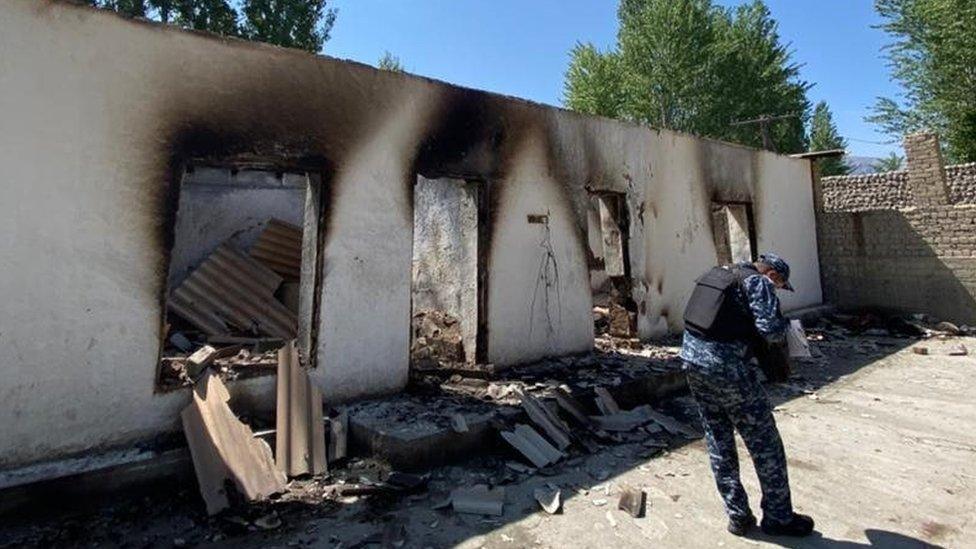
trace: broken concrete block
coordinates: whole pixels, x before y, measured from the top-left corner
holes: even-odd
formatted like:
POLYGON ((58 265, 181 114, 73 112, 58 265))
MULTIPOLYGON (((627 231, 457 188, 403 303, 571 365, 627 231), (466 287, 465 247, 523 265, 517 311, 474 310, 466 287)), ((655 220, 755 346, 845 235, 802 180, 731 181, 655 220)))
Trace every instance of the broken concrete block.
POLYGON ((476 485, 469 488, 459 488, 451 491, 451 499, 454 510, 461 513, 466 513, 497 516, 501 516, 503 511, 505 492, 503 487, 497 487, 489 489, 487 485, 476 485))
POLYGON ((562 505, 561 496, 561 492, 559 489, 547 487, 541 487, 534 490, 534 497, 544 511, 550 515, 557 514, 560 510, 562 505))
POLYGON ((209 345, 205 345, 189 356, 187 361, 197 366, 204 366, 214 359, 213 358, 217 351, 216 348, 209 345))
POLYGON ((615 304, 611 304, 609 310, 609 334, 615 337, 628 338, 634 335, 636 322, 636 315, 635 315, 622 306, 615 304))
POLYGON ((598 399, 598 405, 605 415, 620 413, 621 409, 611 394, 605 387, 600 386, 593 389, 598 399))
POLYGON ((433 358, 439 362, 456 363, 463 363, 466 359, 460 322, 457 318, 445 311, 435 310, 425 310, 413 314, 413 335, 411 347, 411 359, 418 360, 433 358))
POLYGON ((642 490, 629 487, 625 487, 620 497, 618 504, 618 509, 623 510, 635 518, 639 518, 644 515, 646 506, 646 493, 642 490))
POLYGON ((183 426, 202 495, 209 514, 214 514, 230 506, 228 486, 249 501, 262 500, 285 489, 286 477, 275 467, 270 447, 262 440, 255 438, 252 430, 238 420, 228 406, 229 394, 220 379, 212 372, 207 372, 192 390, 192 402, 181 413, 183 426))

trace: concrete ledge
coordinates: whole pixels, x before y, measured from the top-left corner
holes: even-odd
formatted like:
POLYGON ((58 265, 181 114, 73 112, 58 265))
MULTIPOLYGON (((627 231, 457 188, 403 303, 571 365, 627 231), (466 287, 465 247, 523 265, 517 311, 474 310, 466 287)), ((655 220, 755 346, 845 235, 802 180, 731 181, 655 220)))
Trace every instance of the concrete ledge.
POLYGON ((52 478, 40 479, 36 478, 0 489, 0 514, 28 512, 34 509, 42 508, 47 511, 54 509, 65 509, 87 505, 93 501, 105 498, 114 498, 121 492, 144 491, 153 487, 163 486, 171 490, 175 487, 194 486, 196 482, 188 449, 180 448, 161 452, 144 451, 130 453, 127 459, 119 460, 110 455, 110 462, 99 467, 52 478))

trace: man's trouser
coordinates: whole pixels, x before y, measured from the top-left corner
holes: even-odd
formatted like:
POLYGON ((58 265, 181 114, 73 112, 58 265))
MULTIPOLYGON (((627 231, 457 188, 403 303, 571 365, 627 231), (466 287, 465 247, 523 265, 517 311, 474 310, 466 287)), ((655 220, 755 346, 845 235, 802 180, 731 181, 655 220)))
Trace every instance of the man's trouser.
POLYGON ((766 520, 781 523, 789 522, 793 515, 785 454, 768 399, 752 367, 747 365, 729 375, 713 376, 697 371, 694 365, 688 365, 688 384, 699 406, 713 473, 729 518, 741 518, 750 514, 747 495, 741 483, 734 431, 739 431, 753 460, 761 486, 763 515, 766 520))

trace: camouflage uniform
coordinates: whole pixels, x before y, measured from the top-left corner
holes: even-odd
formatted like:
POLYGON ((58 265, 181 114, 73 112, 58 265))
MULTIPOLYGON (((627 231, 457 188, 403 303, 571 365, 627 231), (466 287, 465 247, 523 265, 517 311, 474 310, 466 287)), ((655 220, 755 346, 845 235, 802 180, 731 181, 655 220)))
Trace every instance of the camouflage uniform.
MULTIPOLYGON (((690 389, 699 406, 713 473, 730 518, 743 518, 751 514, 746 493, 741 483, 734 431, 738 430, 751 454, 762 489, 762 509, 766 520, 781 523, 790 522, 793 513, 784 451, 767 396, 758 379, 756 368, 750 364, 751 354, 748 343, 743 341, 717 342, 696 337, 685 331, 681 353, 690 389)), ((775 285, 764 275, 751 275, 743 281, 744 292, 737 290, 735 296, 741 305, 747 304, 753 315, 756 327, 760 334, 769 339, 782 338, 789 323, 781 315, 775 285)))

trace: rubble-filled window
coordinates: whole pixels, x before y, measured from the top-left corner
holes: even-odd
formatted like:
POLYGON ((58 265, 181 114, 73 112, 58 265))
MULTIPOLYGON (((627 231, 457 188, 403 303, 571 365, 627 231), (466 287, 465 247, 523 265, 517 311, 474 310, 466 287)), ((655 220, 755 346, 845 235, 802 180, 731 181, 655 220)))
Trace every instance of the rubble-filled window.
POLYGON ((609 192, 595 192, 590 195, 588 214, 588 240, 590 252, 590 272, 596 343, 599 348, 614 347, 621 343, 620 339, 635 340, 637 307, 632 297, 629 262, 629 219, 625 194, 609 192))
POLYGON ((756 238, 753 220, 751 204, 745 203, 713 203, 712 208, 713 234, 719 264, 728 264, 756 260, 755 248, 756 238))
POLYGON ((480 183, 451 178, 431 179, 419 176, 414 187, 414 229, 412 271, 412 312, 411 359, 414 368, 457 366, 476 363, 485 350, 479 348, 479 321, 483 306, 479 281, 480 183))
POLYGON ((273 169, 191 166, 186 169, 180 186, 168 275, 163 339, 158 383, 162 390, 190 384, 202 368, 209 366, 231 377, 249 377, 274 373, 277 365, 276 351, 284 342, 297 337, 304 221, 307 191, 319 176, 311 173, 277 171, 273 169))

